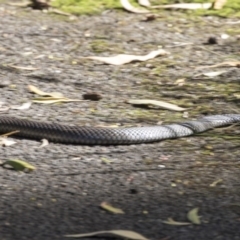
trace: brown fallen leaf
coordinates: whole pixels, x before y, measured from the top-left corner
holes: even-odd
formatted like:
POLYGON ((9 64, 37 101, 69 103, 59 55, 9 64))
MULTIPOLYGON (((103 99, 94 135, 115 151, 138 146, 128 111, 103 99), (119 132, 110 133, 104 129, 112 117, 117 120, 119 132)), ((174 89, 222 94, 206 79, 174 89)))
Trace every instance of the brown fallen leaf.
POLYGON ((152 105, 160 107, 164 109, 166 109, 176 111, 185 111, 186 109, 187 108, 182 108, 176 105, 169 103, 161 101, 146 99, 139 100, 137 99, 130 99, 132 100, 127 100, 127 103, 129 103, 133 105, 152 105))
POLYGON ((165 55, 169 54, 168 52, 162 49, 158 49, 160 50, 153 51, 148 54, 143 56, 129 55, 123 54, 117 55, 113 57, 102 57, 94 56, 84 57, 82 58, 96 60, 101 61, 107 64, 116 65, 121 65, 135 61, 146 61, 154 58, 160 55, 165 55))
POLYGON ((148 13, 151 11, 144 9, 140 9, 133 6, 132 6, 128 0, 120 0, 120 2, 124 9, 130 12, 135 13, 148 13))
POLYGON ((116 208, 112 206, 106 202, 102 202, 100 206, 102 208, 105 210, 107 210, 109 212, 116 214, 124 214, 124 211, 118 208, 116 208))
POLYGON ((83 234, 79 234, 65 235, 65 237, 72 237, 76 238, 80 237, 88 237, 102 235, 113 235, 124 238, 124 239, 141 240, 149 240, 140 234, 133 231, 125 230, 111 230, 109 231, 100 231, 88 233, 83 234))
POLYGON ((178 4, 173 4, 163 5, 151 6, 151 8, 158 8, 173 9, 171 8, 176 9, 184 9, 188 10, 205 9, 210 9, 212 7, 212 3, 180 3, 178 4))
POLYGON ((213 4, 213 9, 218 10, 222 9, 223 7, 227 2, 227 0, 215 0, 213 4))

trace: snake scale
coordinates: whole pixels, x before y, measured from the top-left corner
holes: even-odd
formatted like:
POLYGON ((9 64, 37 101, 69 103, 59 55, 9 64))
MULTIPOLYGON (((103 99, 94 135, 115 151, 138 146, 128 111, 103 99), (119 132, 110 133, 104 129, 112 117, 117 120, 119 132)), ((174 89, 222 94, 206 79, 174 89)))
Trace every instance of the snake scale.
POLYGON ((71 144, 98 145, 125 145, 145 143, 156 142, 162 140, 183 137, 198 133, 217 127, 219 127, 235 123, 240 122, 240 114, 227 114, 223 115, 218 115, 206 116, 194 121, 188 121, 180 123, 158 126, 133 127, 125 128, 104 128, 96 127, 74 126, 64 125, 56 123, 50 123, 34 121, 12 117, 0 116, 0 133, 8 133, 14 131, 19 131, 13 135, 15 136, 25 138, 40 140, 43 139, 47 139, 52 142, 71 144))

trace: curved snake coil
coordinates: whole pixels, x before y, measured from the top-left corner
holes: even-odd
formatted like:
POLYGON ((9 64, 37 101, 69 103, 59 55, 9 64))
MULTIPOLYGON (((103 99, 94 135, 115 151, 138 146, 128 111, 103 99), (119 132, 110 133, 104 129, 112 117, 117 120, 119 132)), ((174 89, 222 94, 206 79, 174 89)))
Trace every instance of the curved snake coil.
POLYGON ((6 133, 14 131, 20 131, 13 136, 40 140, 45 138, 53 142, 72 144, 97 145, 124 145, 146 143, 154 142, 167 139, 183 137, 198 133, 217 127, 228 125, 233 123, 240 122, 240 114, 226 114, 224 115, 215 115, 203 117, 195 121, 188 121, 174 124, 159 126, 134 127, 124 128, 99 128, 95 127, 73 126, 63 125, 55 123, 49 123, 33 121, 11 117, 0 116, 0 133, 6 133))

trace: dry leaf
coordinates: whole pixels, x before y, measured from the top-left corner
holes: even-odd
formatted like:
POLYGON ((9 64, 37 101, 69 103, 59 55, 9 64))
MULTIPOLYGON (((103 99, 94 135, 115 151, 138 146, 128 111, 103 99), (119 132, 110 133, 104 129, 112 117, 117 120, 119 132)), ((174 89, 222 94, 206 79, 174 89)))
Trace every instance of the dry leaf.
POLYGON ((28 163, 24 161, 15 159, 16 160, 8 160, 2 164, 3 166, 8 165, 9 165, 15 169, 15 170, 20 171, 28 170, 29 171, 35 170, 35 167, 28 163))
POLYGON ((121 4, 125 10, 126 10, 133 13, 148 13, 151 12, 145 9, 140 9, 135 7, 130 4, 128 0, 120 0, 121 4))
POLYGON ((138 0, 139 5, 146 7, 149 7, 151 5, 149 1, 147 0, 138 0))
POLYGON ((204 76, 211 77, 211 78, 221 75, 226 72, 228 71, 215 71, 217 72, 213 72, 203 73, 204 76))
POLYGON ((187 79, 183 78, 182 79, 178 79, 173 83, 179 86, 183 86, 185 84, 185 80, 187 79))
POLYGON ((15 69, 22 70, 33 71, 38 69, 39 68, 29 67, 24 67, 12 65, 7 65, 7 66, 15 69))
POLYGON ((38 147, 41 148, 42 148, 48 145, 49 145, 49 143, 47 139, 42 139, 41 142, 42 140, 42 144, 38 147))
POLYGON ((212 3, 181 3, 177 4, 162 5, 154 6, 150 7, 153 8, 162 8, 171 9, 169 8, 180 9, 192 10, 201 9, 208 9, 212 7, 212 3))
POLYGON ((70 99, 66 98, 62 98, 46 97, 38 97, 40 98, 35 98, 34 97, 33 102, 37 103, 50 104, 64 102, 75 102, 82 101, 84 100, 70 99))
POLYGON ((197 67, 197 69, 212 68, 225 66, 228 67, 228 66, 231 67, 240 67, 240 61, 234 61, 236 62, 232 61, 227 61, 229 62, 225 62, 213 65, 207 66, 205 66, 197 67))
POLYGON ((197 225, 201 224, 200 217, 198 214, 198 212, 199 208, 195 208, 191 210, 190 210, 187 215, 188 220, 192 222, 194 224, 199 224, 197 225))
POLYGON ((127 63, 129 63, 135 61, 146 61, 154 58, 160 55, 164 55, 169 54, 169 53, 162 49, 158 49, 160 50, 153 51, 148 54, 143 56, 129 55, 123 54, 117 55, 113 57, 102 57, 94 56, 84 57, 82 58, 96 60, 101 61, 107 64, 117 65, 121 65, 127 63))
POLYGON ((26 102, 28 103, 24 103, 20 106, 12 106, 9 108, 16 110, 25 110, 29 109, 32 103, 30 102, 26 102))
POLYGON ((0 145, 3 146, 7 146, 5 147, 10 146, 16 143, 14 140, 9 139, 6 137, 0 137, 0 145))
POLYGON ((215 181, 208 186, 212 187, 216 187, 217 184, 222 182, 224 180, 221 179, 219 179, 215 181))
POLYGON ((106 202, 102 202, 100 206, 102 207, 100 208, 104 208, 103 209, 115 214, 124 214, 124 213, 121 209, 117 208, 116 208, 112 206, 106 202))
POLYGON ((104 163, 109 164, 113 161, 108 159, 109 158, 102 157, 101 159, 104 163))
POLYGON ((21 7, 25 7, 29 6, 30 2, 28 1, 20 1, 22 2, 17 2, 9 3, 11 2, 7 3, 7 5, 21 7))
POLYGON ((83 234, 79 234, 65 235, 67 237, 75 237, 73 238, 82 237, 88 237, 101 235, 105 234, 115 235, 119 237, 135 240, 149 240, 140 234, 133 231, 123 230, 111 230, 109 231, 100 231, 88 233, 83 234))
POLYGON ((215 72, 201 73, 194 76, 195 77, 201 76, 201 75, 212 78, 220 75, 228 71, 215 71, 215 72))
POLYGON ((192 223, 186 222, 180 222, 176 221, 171 218, 168 218, 167 221, 161 221, 164 223, 169 225, 182 226, 186 225, 190 225, 192 223))
POLYGON ((28 87, 29 91, 37 94, 43 96, 48 96, 56 98, 64 98, 63 94, 59 92, 51 92, 49 93, 42 91, 36 87, 32 85, 28 85, 28 87))
POLYGON ((164 109, 166 109, 176 111, 184 111, 187 109, 183 108, 182 108, 176 105, 161 101, 145 99, 141 100, 133 99, 132 100, 128 100, 127 103, 129 103, 133 105, 152 105, 160 107, 164 109))
POLYGON ((222 9, 223 7, 227 2, 227 0, 215 0, 215 2, 213 4, 213 9, 218 10, 222 9))

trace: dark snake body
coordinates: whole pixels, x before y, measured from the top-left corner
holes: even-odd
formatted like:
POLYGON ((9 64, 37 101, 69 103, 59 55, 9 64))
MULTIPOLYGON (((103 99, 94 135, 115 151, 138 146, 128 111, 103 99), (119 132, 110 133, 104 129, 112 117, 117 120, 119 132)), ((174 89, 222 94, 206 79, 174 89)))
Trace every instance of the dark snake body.
POLYGON ((204 117, 195 121, 188 121, 174 124, 159 126, 134 127, 124 128, 101 128, 95 127, 73 126, 63 125, 55 123, 49 123, 33 121, 11 117, 6 117, 0 116, 0 133, 8 133, 14 131, 19 131, 14 136, 39 140, 44 139, 54 142, 70 144, 99 145, 124 145, 146 143, 154 142, 167 139, 183 137, 198 133, 217 127, 228 125, 233 123, 240 122, 240 114, 228 114, 224 115, 216 115, 204 117))

